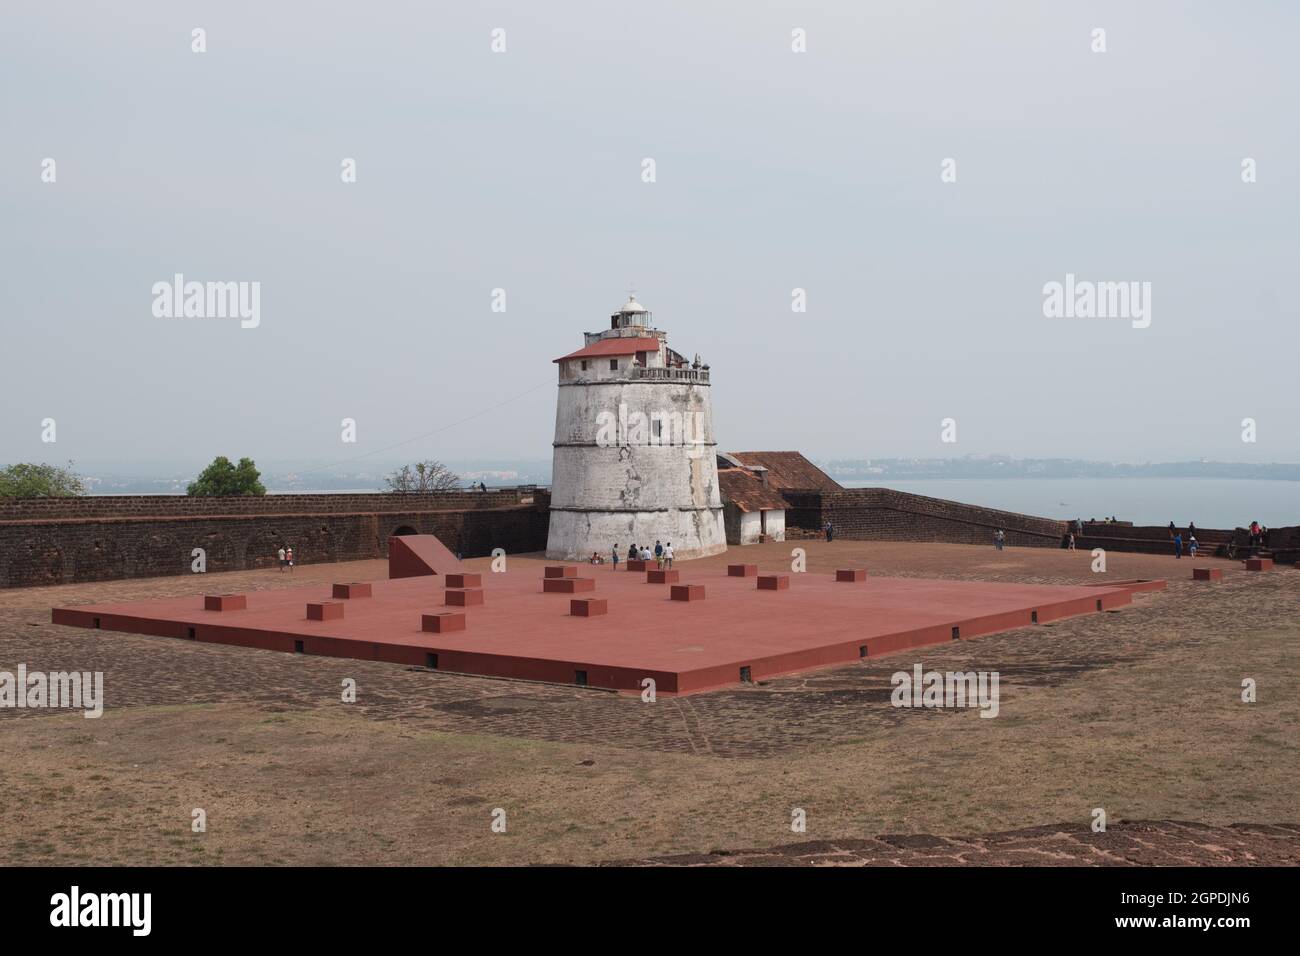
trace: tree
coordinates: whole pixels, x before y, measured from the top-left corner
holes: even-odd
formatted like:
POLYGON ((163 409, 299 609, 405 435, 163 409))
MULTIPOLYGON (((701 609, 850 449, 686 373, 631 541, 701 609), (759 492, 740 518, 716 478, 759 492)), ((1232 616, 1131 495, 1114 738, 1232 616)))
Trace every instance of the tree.
POLYGON ((72 470, 73 463, 69 461, 66 469, 48 464, 20 463, 0 468, 0 497, 28 498, 33 497, 71 497, 85 494, 85 481, 72 470))
POLYGON ((406 494, 435 492, 456 489, 461 478, 439 462, 432 460, 427 460, 410 465, 405 465, 385 478, 389 492, 406 494))
POLYGON ((253 461, 246 457, 240 459, 237 466, 224 456, 218 456, 187 488, 187 496, 211 496, 224 497, 261 496, 266 494, 265 486, 260 482, 260 474, 253 461))

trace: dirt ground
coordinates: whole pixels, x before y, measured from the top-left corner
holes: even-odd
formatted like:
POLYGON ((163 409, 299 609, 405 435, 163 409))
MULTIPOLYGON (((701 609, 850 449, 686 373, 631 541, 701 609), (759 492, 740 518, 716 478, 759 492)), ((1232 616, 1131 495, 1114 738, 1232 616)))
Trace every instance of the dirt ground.
MULTIPOLYGON (((1088 553, 932 544, 812 541, 746 547, 744 559, 770 569, 788 568, 791 547, 806 548, 810 573, 856 564, 882 575, 1058 583, 1166 577, 1167 591, 1136 596, 1132 608, 908 652, 750 686, 652 703, 591 689, 478 678, 383 664, 292 655, 51 625, 50 606, 385 577, 381 561, 94 584, 0 591, 0 671, 103 671, 107 704, 98 721, 70 711, 0 709, 0 834, 11 862, 34 864, 500 864, 636 862, 1040 862, 1073 840, 1060 862, 1300 862, 1300 569, 1248 573, 1238 563, 1202 558, 1194 565, 1224 568, 1222 584, 1192 583, 1189 559, 1111 553, 1106 575, 1091 573, 1088 553), (1000 714, 987 720, 971 709, 909 710, 890 706, 890 675, 919 662, 929 671, 980 670, 1000 673, 1000 714), (1031 853, 988 854, 1014 840, 1038 840, 1031 853), (1097 808, 1105 811, 1111 832, 1090 836, 1097 808), (357 681, 356 703, 341 701, 343 679, 357 681), (1242 681, 1256 681, 1258 701, 1242 702, 1242 681), (192 832, 193 810, 206 812, 207 832, 192 832), (806 831, 791 831, 796 809, 805 811, 806 831)), ((719 566, 738 559, 735 551, 700 562, 719 566)))

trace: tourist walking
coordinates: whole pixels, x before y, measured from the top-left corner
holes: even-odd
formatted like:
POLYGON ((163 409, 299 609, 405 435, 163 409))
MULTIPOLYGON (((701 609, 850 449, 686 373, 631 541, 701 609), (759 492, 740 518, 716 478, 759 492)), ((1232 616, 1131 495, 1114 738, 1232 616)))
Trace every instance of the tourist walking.
POLYGON ((282 574, 287 564, 286 557, 286 551, 283 545, 278 549, 278 557, 279 569, 282 574))
POLYGON ((294 567, 294 552, 291 546, 286 551, 286 563, 291 573, 294 567))
POLYGON ((1174 540, 1175 557, 1181 560, 1183 542, 1181 533, 1175 533, 1174 540))
POLYGON ((833 539, 833 526, 831 522, 827 521, 824 526, 825 540, 830 543, 833 539))
POLYGON ((1072 531, 1068 537, 1068 544, 1067 549, 1070 551, 1076 551, 1076 544, 1075 535, 1072 531))
POLYGON ((619 563, 619 547, 616 542, 612 549, 612 570, 617 571, 618 561, 619 563))
POLYGON ((664 552, 664 567, 671 569, 673 562, 674 552, 670 541, 665 545, 664 552))
POLYGON ((1195 558, 1199 547, 1198 542, 1194 535, 1189 535, 1189 540, 1188 544, 1189 550, 1189 554, 1193 559, 1195 558))

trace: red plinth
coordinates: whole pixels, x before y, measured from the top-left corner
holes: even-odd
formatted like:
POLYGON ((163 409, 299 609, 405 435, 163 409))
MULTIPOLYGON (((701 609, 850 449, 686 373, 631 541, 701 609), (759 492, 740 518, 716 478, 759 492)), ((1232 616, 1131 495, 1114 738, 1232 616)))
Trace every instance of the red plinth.
MULTIPOLYGON (((202 593, 153 600, 56 608, 50 613, 53 624, 93 628, 98 640, 111 641, 116 632, 175 638, 292 653, 303 643, 312 654, 425 667, 432 653, 440 670, 504 678, 573 683, 578 670, 586 673, 589 685, 640 694, 643 679, 653 677, 660 695, 688 694, 737 684, 740 667, 749 667, 752 680, 860 661, 868 658, 951 642, 954 627, 962 640, 1039 623, 1123 607, 1158 582, 1111 582, 1103 586, 1058 586, 884 577, 875 573, 853 588, 840 587, 832 574, 806 574, 778 599, 756 598, 747 580, 725 578, 716 570, 706 584, 707 598, 685 613, 666 608, 663 589, 645 586, 645 576, 601 575, 599 590, 612 606, 606 615, 594 616, 580 625, 568 620, 571 606, 537 588, 542 563, 520 558, 511 571, 491 574, 493 601, 473 610, 473 628, 447 633, 422 631, 422 618, 435 602, 429 576, 373 581, 373 598, 352 604, 345 618, 322 623, 304 619, 304 604, 322 601, 320 583, 248 593, 248 609, 221 615, 205 611, 202 593), (665 634, 664 615, 690 618, 689 634, 665 634)), ((165 661, 171 651, 160 641, 154 651, 165 661)), ((438 606, 440 612, 468 613, 467 609, 438 606)), ((905 670, 915 659, 899 660, 905 670)))
POLYGON ((247 605, 246 596, 241 594, 225 594, 221 595, 204 595, 204 609, 210 611, 222 611, 245 610, 247 605))
POLYGON ((574 616, 592 617, 607 614, 608 606, 607 599, 599 598, 582 598, 570 600, 570 614, 574 616))
POLYGON ((790 579, 789 575, 783 574, 777 575, 760 575, 757 579, 757 585, 758 589, 771 590, 784 590, 789 588, 790 583, 790 579))
POLYGON ((595 590, 596 580, 591 578, 566 577, 564 578, 547 578, 543 580, 543 593, 574 593, 595 590))
POLYGON ((325 602, 308 603, 306 607, 306 615, 308 620, 322 621, 339 620, 344 617, 344 605, 340 602, 325 602))
POLYGON ((576 566, 548 566, 544 568, 544 577, 549 579, 572 578, 577 577, 578 570, 576 566))
POLYGON ((1192 580, 1203 581, 1222 581, 1222 569, 1198 568, 1193 568, 1192 580))
POLYGON ((482 575, 479 573, 452 573, 446 575, 446 587, 455 589, 474 588, 478 588, 482 586, 482 575))
POLYGON ((727 566, 727 572, 729 576, 738 577, 743 577, 756 576, 758 572, 758 566, 755 564, 733 564, 727 566))
POLYGON ((484 601, 484 593, 481 589, 473 588, 454 589, 449 587, 445 592, 445 604, 453 606, 467 606, 482 605, 484 601))
POLYGON ((422 615, 422 632, 445 633, 466 630, 466 615, 461 612, 437 612, 422 615))
POLYGON ((867 577, 867 573, 866 569, 837 569, 836 574, 836 582, 860 582, 865 581, 867 577))
POLYGON ((652 562, 640 559, 629 559, 626 563, 628 571, 640 572, 648 570, 652 562))
POLYGON ((370 583, 362 582, 357 583, 333 584, 332 589, 332 597, 336 599, 351 599, 372 597, 372 587, 370 583))
POLYGON ((1273 559, 1269 558, 1248 558, 1245 563, 1246 570, 1251 571, 1263 571, 1273 569, 1274 565, 1273 559))
POLYGON ((672 585, 671 590, 671 600, 678 601, 699 601, 704 599, 705 595, 705 590, 703 585, 672 585))
POLYGON ((662 584, 668 583, 669 584, 676 583, 680 578, 680 571, 673 569, 667 569, 661 570, 655 569, 647 570, 647 583, 662 584))

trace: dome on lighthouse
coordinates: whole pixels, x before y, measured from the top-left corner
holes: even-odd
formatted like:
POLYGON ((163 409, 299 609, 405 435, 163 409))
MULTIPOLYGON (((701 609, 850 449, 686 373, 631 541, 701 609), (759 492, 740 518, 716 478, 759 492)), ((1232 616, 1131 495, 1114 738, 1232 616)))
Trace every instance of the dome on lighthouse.
POLYGON ((619 313, 645 313, 647 310, 641 304, 636 301, 634 296, 630 296, 628 302, 621 307, 619 313))

